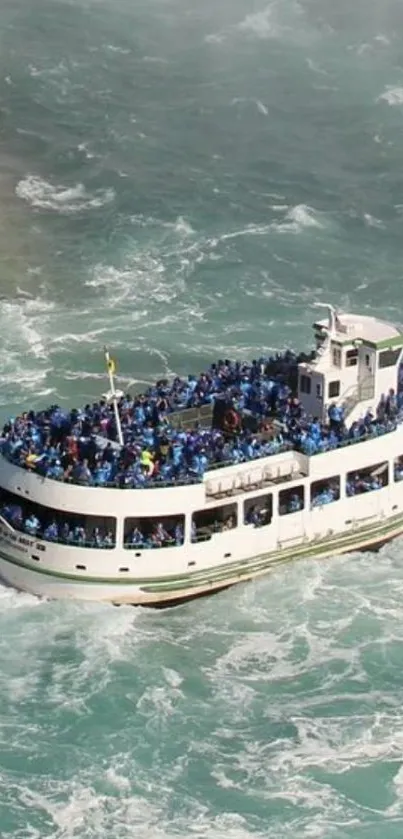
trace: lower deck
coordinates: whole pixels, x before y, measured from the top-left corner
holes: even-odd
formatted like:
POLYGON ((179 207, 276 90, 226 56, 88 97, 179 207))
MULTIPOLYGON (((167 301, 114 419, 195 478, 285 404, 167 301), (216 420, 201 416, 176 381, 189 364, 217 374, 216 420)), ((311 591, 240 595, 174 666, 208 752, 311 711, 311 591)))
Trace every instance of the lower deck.
POLYGON ((27 558, 22 558, 0 541, 0 578, 12 587, 44 597, 106 602, 116 605, 138 605, 158 607, 171 606, 222 590, 236 584, 258 578, 277 565, 291 560, 311 558, 322 559, 337 554, 376 549, 403 533, 403 512, 388 519, 377 519, 354 528, 343 534, 330 533, 311 542, 306 541, 271 552, 249 557, 244 561, 231 562, 206 569, 167 577, 129 579, 77 577, 56 569, 31 567, 27 558))

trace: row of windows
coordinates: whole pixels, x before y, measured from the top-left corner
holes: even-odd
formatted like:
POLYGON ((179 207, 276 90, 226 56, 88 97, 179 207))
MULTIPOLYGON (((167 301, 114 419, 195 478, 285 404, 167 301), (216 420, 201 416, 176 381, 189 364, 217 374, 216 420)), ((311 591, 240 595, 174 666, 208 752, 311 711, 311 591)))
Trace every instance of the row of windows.
MULTIPOLYGON (((22 498, 5 490, 0 490, 0 514, 16 530, 49 542, 56 542, 80 547, 113 548, 116 544, 116 519, 111 517, 98 517, 75 514, 50 509, 22 498)), ((185 515, 154 517, 132 517, 124 519, 124 547, 129 550, 180 546, 185 542, 185 515)), ((339 475, 328 479, 311 482, 309 494, 307 486, 301 485, 281 490, 278 495, 278 516, 284 516, 303 510, 309 504, 311 509, 336 501, 340 498, 341 480, 339 475)), ((217 533, 238 527, 238 503, 229 503, 206 510, 195 511, 191 517, 191 542, 205 541, 217 533)), ((363 469, 350 472, 346 475, 345 489, 347 497, 383 488, 389 484, 389 470, 387 461, 363 469)), ((274 511, 273 493, 268 493, 246 499, 243 505, 243 524, 259 527, 270 525, 274 511)), ((403 480, 403 455, 394 460, 393 481, 403 480)))
MULTIPOLYGON (((397 364, 401 351, 401 346, 397 349, 393 350, 385 350, 379 353, 378 360, 378 369, 383 369, 394 366, 397 364)), ((346 351, 345 358, 345 366, 348 367, 356 366, 358 362, 358 349, 351 349, 346 351)), ((342 367, 342 350, 338 347, 333 347, 332 352, 333 366, 340 368, 342 367)), ((365 354, 365 364, 369 369, 371 360, 369 354, 365 354)))
MULTIPOLYGON (((311 394, 312 381, 310 377, 305 375, 300 375, 299 386, 300 393, 311 394)), ((337 380, 329 382, 328 387, 328 398, 337 398, 340 394, 340 380, 337 380)), ((316 396, 318 399, 322 398, 322 388, 321 383, 316 383, 316 396)))
MULTIPOLYGON (((358 360, 358 349, 352 349, 345 352, 345 366, 348 367, 357 366, 358 360)), ((337 347, 333 347, 332 358, 334 367, 342 368, 342 350, 337 347)), ((369 366, 369 354, 366 357, 366 365, 369 366)))
MULTIPOLYGON (((401 347, 396 350, 386 350, 379 353, 378 362, 378 368, 382 369, 394 366, 396 365, 401 352, 401 347)), ((340 380, 334 380, 328 383, 328 388, 327 399, 334 399, 340 397, 341 388, 341 384, 340 380)), ((299 380, 299 392, 310 395, 312 388, 312 381, 310 376, 302 374, 299 380)), ((356 366, 358 362, 358 349, 351 349, 346 352, 345 361, 347 367, 356 366)), ((340 348, 334 347, 332 353, 333 365, 338 368, 342 368, 342 352, 340 348)), ((316 396, 318 399, 322 398, 322 387, 320 383, 316 383, 316 396)), ((371 361, 369 353, 365 357, 365 365, 369 370, 371 361)))

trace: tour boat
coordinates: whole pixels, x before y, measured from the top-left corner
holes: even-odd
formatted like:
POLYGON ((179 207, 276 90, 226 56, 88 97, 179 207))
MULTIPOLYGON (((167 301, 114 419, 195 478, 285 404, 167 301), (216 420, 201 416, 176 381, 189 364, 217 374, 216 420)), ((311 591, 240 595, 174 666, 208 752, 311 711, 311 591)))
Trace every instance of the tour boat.
POLYGON ((281 562, 311 557, 318 560, 343 553, 375 549, 403 532, 403 329, 376 317, 338 312, 329 305, 326 318, 314 322, 314 351, 297 357, 292 353, 246 362, 217 361, 203 374, 156 383, 144 394, 127 395, 115 387, 115 362, 105 350, 110 389, 98 402, 70 411, 54 405, 45 410, 25 412, 5 423, 0 444, 0 576, 5 583, 38 596, 162 607, 204 595, 259 577, 281 562))

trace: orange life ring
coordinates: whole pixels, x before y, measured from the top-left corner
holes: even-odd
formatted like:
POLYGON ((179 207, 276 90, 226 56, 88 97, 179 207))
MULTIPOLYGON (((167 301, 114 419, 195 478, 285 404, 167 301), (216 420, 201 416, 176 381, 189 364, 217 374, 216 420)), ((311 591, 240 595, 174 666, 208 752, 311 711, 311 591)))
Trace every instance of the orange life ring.
POLYGON ((240 423, 240 419, 237 413, 234 409, 228 409, 224 415, 223 422, 223 426, 224 430, 229 432, 233 432, 239 427, 240 423))

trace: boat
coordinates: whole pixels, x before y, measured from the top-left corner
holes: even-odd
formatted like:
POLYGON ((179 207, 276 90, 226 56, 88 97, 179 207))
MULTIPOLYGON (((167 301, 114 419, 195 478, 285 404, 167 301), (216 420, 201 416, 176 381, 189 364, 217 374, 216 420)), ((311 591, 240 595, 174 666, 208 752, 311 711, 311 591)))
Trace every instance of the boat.
POLYGON ((170 606, 260 577, 287 560, 325 557, 378 548, 403 532, 403 329, 377 317, 341 312, 328 304, 325 318, 315 321, 313 351, 297 356, 291 351, 242 363, 221 359, 200 375, 158 381, 144 393, 132 396, 116 389, 116 361, 104 349, 110 388, 97 402, 70 411, 55 405, 41 411, 25 411, 4 424, 0 444, 0 575, 4 583, 42 597, 161 607, 170 606))

